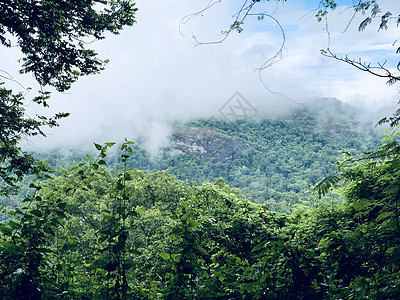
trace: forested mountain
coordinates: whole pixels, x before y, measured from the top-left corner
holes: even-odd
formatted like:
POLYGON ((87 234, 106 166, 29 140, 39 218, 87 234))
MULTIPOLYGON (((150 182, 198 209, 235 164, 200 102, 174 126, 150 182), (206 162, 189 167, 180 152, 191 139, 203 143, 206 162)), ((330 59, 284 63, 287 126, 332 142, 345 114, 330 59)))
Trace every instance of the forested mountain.
MULTIPOLYGON (((151 172, 166 170, 181 180, 195 181, 200 184, 221 177, 230 185, 241 189, 243 197, 257 203, 267 203, 272 210, 289 213, 293 205, 309 200, 305 193, 318 182, 335 171, 335 162, 342 156, 342 152, 349 151, 356 156, 379 145, 382 128, 375 128, 375 123, 365 111, 333 99, 311 99, 307 104, 296 106, 293 110, 275 117, 261 117, 251 120, 239 120, 232 122, 221 120, 194 120, 176 127, 170 136, 170 143, 155 154, 148 153, 144 146, 143 139, 139 139, 132 147, 133 152, 127 163, 130 168, 151 172)), ((35 154, 39 159, 48 159, 51 166, 69 168, 74 162, 81 163, 86 161, 87 150, 77 149, 55 149, 35 154)), ((120 152, 109 152, 107 159, 108 168, 113 172, 121 167, 118 159, 120 152)))
MULTIPOLYGON (((94 99, 99 112, 107 108, 106 114, 89 114, 110 122, 114 110, 107 110, 109 99, 125 98, 111 104, 129 114, 128 99, 133 99, 138 112, 149 118, 146 108, 162 100, 174 110, 178 104, 191 104, 213 93, 214 97, 237 84, 259 94, 253 78, 243 71, 251 65, 245 54, 266 60, 257 70, 264 89, 287 100, 270 106, 286 113, 279 115, 260 115, 253 119, 238 119, 232 123, 223 119, 195 120, 174 126, 168 142, 156 153, 146 152, 146 137, 128 137, 122 142, 95 143, 92 152, 85 145, 77 149, 56 149, 34 153, 24 150, 22 140, 44 135, 44 128, 58 126, 58 120, 69 116, 68 111, 46 116, 42 110, 49 107, 52 92, 67 92, 79 77, 99 73, 107 63, 91 45, 136 23, 135 1, 54 1, 3 1, 0 5, 0 39, 4 59, 0 82, 0 195, 4 195, 0 204, 0 300, 98 299, 115 300, 139 299, 170 300, 197 299, 350 299, 400 300, 400 108, 385 115, 379 123, 389 125, 383 135, 373 127, 378 120, 361 110, 334 99, 313 99, 302 104, 270 89, 263 75, 273 75, 272 85, 300 99, 304 93, 323 90, 328 94, 338 94, 333 89, 351 90, 368 98, 362 101, 394 100, 376 85, 361 77, 367 88, 361 91, 360 79, 348 81, 341 73, 344 68, 324 70, 308 46, 319 39, 313 32, 321 29, 299 26, 292 10, 283 14, 292 21, 283 25, 278 14, 283 7, 267 1, 226 2, 203 29, 207 32, 231 14, 234 21, 215 43, 220 44, 235 32, 250 33, 250 39, 233 41, 233 36, 223 52, 186 56, 188 50, 172 35, 165 35, 179 14, 176 5, 144 5, 140 19, 145 30, 127 43, 115 43, 111 49, 128 49, 119 57, 125 68, 113 62, 117 76, 104 77, 93 89, 84 82, 85 93, 74 91, 86 100, 94 99), (13 60, 8 50, 19 49, 19 76, 14 78, 13 60), (32 76, 39 88, 25 86, 23 74, 32 76), (295 56, 282 53, 290 44, 296 47, 295 56), (249 24, 250 16, 262 21, 261 27, 249 24), (271 32, 272 27, 263 21, 272 20, 279 37, 271 32), (31 118, 30 105, 41 107, 31 118), (313 184, 313 193, 307 193, 313 184)), ((400 48, 394 48, 398 33, 390 29, 400 24, 397 6, 384 7, 392 1, 356 1, 346 6, 333 0, 322 0, 313 7, 302 0, 293 7, 303 15, 304 8, 319 20, 329 40, 344 57, 326 48, 316 52, 388 81, 389 86, 400 83, 400 63, 383 47, 393 33, 392 51, 400 54, 400 48), (349 34, 351 44, 337 41, 336 24, 350 34, 353 22, 361 32, 378 21, 379 32, 388 31, 380 41, 371 31, 363 33, 367 40, 349 34), (329 23, 328 16, 336 7, 339 14, 329 23)), ((216 0, 202 10, 180 20, 181 26, 217 7, 216 0)), ((203 44, 196 33, 192 34, 196 44, 203 44)), ((83 117, 89 116, 82 102, 83 117)), ((183 5, 180 11, 195 7, 183 5)))
MULTIPOLYGON (((382 146, 359 162, 350 160, 339 177, 332 177, 323 184, 325 190, 341 182, 343 203, 333 201, 322 203, 316 207, 301 208, 289 215, 270 211, 267 206, 238 198, 241 190, 230 187, 223 179, 198 185, 179 180, 166 172, 146 173, 128 168, 130 158, 137 154, 129 142, 120 145, 119 168, 114 175, 104 166, 112 143, 95 145, 98 152, 97 158, 87 157, 88 163, 77 164, 70 170, 61 170, 58 175, 30 186, 36 191, 14 210, 4 207, 0 229, 0 295, 2 299, 269 299, 397 299, 400 294, 399 243, 399 158, 398 133, 394 129, 386 137, 382 146)), ((110 162, 117 165, 115 153, 110 162)))

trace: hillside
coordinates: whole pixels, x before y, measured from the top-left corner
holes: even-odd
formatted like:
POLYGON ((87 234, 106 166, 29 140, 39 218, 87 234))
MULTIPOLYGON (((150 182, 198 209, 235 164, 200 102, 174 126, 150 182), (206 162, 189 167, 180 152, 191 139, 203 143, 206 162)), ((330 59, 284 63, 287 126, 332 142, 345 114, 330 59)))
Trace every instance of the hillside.
MULTIPOLYGON (((336 170, 334 164, 341 156, 342 151, 350 151, 356 155, 371 148, 379 139, 371 126, 360 132, 359 127, 352 131, 352 124, 339 123, 329 120, 330 124, 316 123, 309 115, 297 114, 286 120, 272 120, 264 119, 253 121, 241 121, 234 124, 226 122, 208 122, 206 126, 203 121, 192 121, 189 125, 202 130, 207 126, 207 131, 202 131, 213 134, 203 136, 198 140, 191 138, 187 144, 177 141, 174 134, 171 138, 171 145, 180 145, 169 147, 170 152, 163 152, 161 161, 168 161, 168 170, 182 179, 194 180, 200 182, 222 176, 232 186, 240 188, 245 196, 258 203, 268 203, 273 210, 288 212, 293 204, 299 203, 306 190, 336 170), (218 140, 214 140, 212 149, 202 148, 201 154, 193 150, 193 145, 201 147, 213 138, 217 133, 240 142, 236 147, 227 147, 228 142, 222 143, 218 140)), ((160 163, 160 155, 155 161, 160 163)), ((194 127, 187 131, 192 132, 194 127)))
POLYGON ((252 147, 248 146, 246 140, 230 135, 220 133, 214 130, 198 127, 183 126, 175 128, 170 137, 170 145, 164 148, 163 151, 171 151, 173 155, 188 155, 193 158, 199 158, 205 160, 209 160, 213 159, 218 162, 221 162, 225 160, 233 159, 235 154, 247 150, 256 150, 252 147))
MULTIPOLYGON (((369 118, 364 111, 334 99, 321 99, 298 107, 289 114, 275 118, 260 117, 253 120, 240 120, 233 122, 218 120, 194 120, 175 128, 170 137, 170 143, 153 156, 149 154, 140 140, 133 145, 133 152, 128 161, 128 167, 149 172, 167 170, 182 180, 201 183, 223 177, 230 186, 240 188, 243 196, 257 203, 267 203, 273 211, 290 212, 294 204, 301 203, 310 187, 335 171, 334 163, 341 157, 342 151, 349 151, 356 155, 373 148, 380 142, 380 134, 371 121, 363 122, 369 118)), ((37 158, 49 160, 49 164, 55 168, 70 168, 74 162, 81 163, 87 160, 87 151, 80 149, 53 149, 46 152, 36 153, 37 158)), ((121 167, 118 151, 114 150, 107 155, 107 167, 113 172, 121 167)), ((2 201, 12 206, 16 203, 14 197, 2 201)), ((22 187, 23 194, 27 189, 26 182, 22 187)), ((89 155, 97 155, 94 151, 89 155)))

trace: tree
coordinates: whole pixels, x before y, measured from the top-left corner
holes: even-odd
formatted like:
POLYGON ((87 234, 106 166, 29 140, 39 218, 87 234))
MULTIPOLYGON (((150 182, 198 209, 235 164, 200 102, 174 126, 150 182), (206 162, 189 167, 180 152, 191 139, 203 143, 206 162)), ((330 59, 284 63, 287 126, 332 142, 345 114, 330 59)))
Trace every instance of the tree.
MULTIPOLYGON (((103 70, 107 60, 100 59, 95 51, 87 47, 94 41, 104 39, 107 32, 117 35, 124 26, 132 26, 135 22, 135 3, 130 0, 118 0, 114 1, 100 0, 81 0, 73 1, 63 0, 45 1, 33 0, 13 1, 0 1, 0 43, 7 48, 17 46, 23 53, 21 73, 32 73, 34 77, 42 87, 52 86, 61 92, 67 91, 80 76, 95 74, 103 70)), ((30 117, 25 113, 24 104, 25 95, 21 93, 15 93, 3 86, 8 77, 0 74, 0 176, 3 180, 2 188, 3 192, 15 187, 15 183, 25 175, 38 169, 32 156, 23 151, 19 145, 21 138, 37 135, 45 136, 42 126, 57 126, 58 119, 68 116, 68 113, 60 113, 51 118, 43 116, 30 117)), ((31 99, 35 103, 47 107, 50 93, 46 91, 40 91, 38 96, 31 99)), ((8 74, 4 69, 2 74, 8 74)))
POLYGON ((53 86, 60 91, 64 91, 70 88, 71 84, 80 76, 98 73, 104 67, 104 61, 98 58, 94 50, 85 47, 92 40, 103 39, 106 31, 117 35, 124 25, 132 26, 135 21, 134 15, 136 10, 133 1, 77 0, 79 1, 56 0, 58 1, 0 1, 0 42, 7 47, 12 47, 14 37, 24 56, 22 68, 23 73, 32 72, 39 83, 44 86, 49 85, 53 86))

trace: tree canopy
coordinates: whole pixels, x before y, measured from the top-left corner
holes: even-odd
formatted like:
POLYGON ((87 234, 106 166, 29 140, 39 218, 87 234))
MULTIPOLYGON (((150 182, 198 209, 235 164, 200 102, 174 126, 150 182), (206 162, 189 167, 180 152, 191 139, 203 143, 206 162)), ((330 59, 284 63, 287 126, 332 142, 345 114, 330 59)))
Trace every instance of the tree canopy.
POLYGON ((22 73, 32 73, 38 82, 43 86, 50 85, 61 91, 69 89, 71 85, 80 76, 98 73, 104 67, 104 61, 97 57, 97 53, 87 47, 92 41, 105 38, 104 33, 109 32, 117 35, 124 26, 134 25, 136 8, 133 1, 107 1, 101 0, 79 1, 56 0, 58 1, 0 1, 0 41, 5 47, 18 46, 24 55, 22 69, 22 73))
MULTIPOLYGON (((0 235, 0 298, 5 299, 306 299, 397 299, 400 294, 400 191, 399 187, 400 143, 398 114, 388 120, 392 128, 378 149, 359 158, 348 157, 338 164, 339 173, 319 185, 321 195, 333 188, 344 200, 342 204, 333 201, 315 208, 301 209, 289 215, 270 212, 267 207, 238 198, 240 191, 231 187, 221 178, 199 185, 181 181, 166 172, 150 174, 128 168, 127 163, 133 152, 132 142, 126 141, 119 147, 121 168, 111 175, 105 167, 107 151, 115 143, 95 144, 98 154, 96 160, 87 155, 87 163, 74 165, 71 170, 61 169, 59 176, 48 176, 48 181, 31 183, 35 194, 27 195, 20 207, 13 210, 1 206, 0 235)), ((0 175, 12 184, 25 173, 30 171, 34 162, 28 154, 23 153, 17 144, 23 135, 42 134, 41 125, 54 125, 57 117, 32 119, 23 114, 23 95, 2 87, 0 91, 3 130, 0 141, 0 175)), ((78 47, 76 54, 57 65, 55 71, 38 75, 37 80, 44 85, 53 85, 60 90, 66 89, 78 76, 98 72, 101 64, 96 58, 86 67, 84 62, 94 53, 80 52, 82 44, 75 44, 67 33, 70 28, 56 25, 53 29, 66 29, 66 45, 78 47)), ((120 18, 130 24, 123 16, 111 14, 131 1, 85 1, 92 8, 105 8, 98 15, 120 18)), ((44 53, 44 64, 35 64, 35 54, 30 55, 28 50, 23 70, 35 73, 52 62, 52 54, 44 53)), ((117 32, 123 24, 104 18, 110 27, 99 25, 99 32, 93 27, 85 37, 100 38, 103 31, 117 32)), ((46 5, 60 25, 64 17, 51 9, 58 7, 76 7, 74 3, 36 1, 37 6, 46 5)), ((43 92, 34 101, 45 106, 50 94, 43 92)), ((13 12, 26 11, 24 7, 7 3, 3 5, 13 12)), ((335 1, 321 1, 328 8, 334 8, 335 1)), ((63 41, 56 41, 54 56, 61 55, 56 46, 63 41)), ((32 40, 41 35, 33 29, 32 40)), ((15 34, 3 25, 4 33, 15 34)), ((84 14, 84 10, 74 10, 77 15, 84 14)), ((29 4, 33 1, 15 2, 29 4)))
MULTIPOLYGON (((59 0, 55 1, 0 1, 0 42, 5 47, 18 47, 23 55, 21 73, 32 73, 34 77, 42 87, 52 86, 61 92, 68 90, 75 81, 81 76, 97 73, 103 69, 106 61, 99 58, 96 52, 89 47, 93 41, 105 38, 106 33, 118 34, 124 26, 132 26, 135 22, 135 2, 127 0, 107 1, 102 0, 78 1, 59 0)), ((11 79, 4 75, 0 75, 0 176, 4 181, 1 186, 3 192, 15 187, 15 183, 26 174, 38 169, 35 161, 32 156, 22 150, 19 145, 21 139, 36 135, 45 135, 42 126, 56 126, 59 119, 68 116, 68 113, 59 113, 49 118, 42 115, 31 117, 26 114, 24 106, 25 94, 21 92, 14 92, 4 85, 11 79)), ((31 101, 48 108, 49 92, 41 90, 31 101)), ((4 74, 8 74, 6 70, 2 70, 4 74)))

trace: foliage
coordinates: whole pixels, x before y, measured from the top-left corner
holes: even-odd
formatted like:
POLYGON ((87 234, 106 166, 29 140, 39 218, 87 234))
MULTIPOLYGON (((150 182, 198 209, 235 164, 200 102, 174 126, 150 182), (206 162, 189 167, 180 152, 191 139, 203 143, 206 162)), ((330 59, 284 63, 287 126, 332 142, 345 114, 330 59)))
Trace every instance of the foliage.
POLYGON ((338 175, 346 185, 341 189, 346 201, 342 204, 327 202, 315 208, 299 208, 289 216, 269 211, 266 206, 238 198, 240 191, 231 187, 222 179, 200 185, 184 182, 165 172, 149 173, 131 170, 127 166, 129 155, 135 153, 129 141, 122 144, 120 158, 123 167, 112 176, 105 167, 107 149, 114 144, 96 145, 100 153, 95 161, 89 155, 87 164, 77 164, 69 171, 62 169, 59 176, 33 186, 37 191, 35 195, 27 199, 22 207, 9 211, 0 226, 0 296, 5 299, 32 297, 44 299, 62 298, 71 299, 120 299, 135 298, 158 299, 195 299, 210 298, 233 299, 394 299, 400 293, 399 246, 398 175, 397 133, 387 137, 381 148, 360 161, 351 161, 338 175))
MULTIPOLYGON (((201 121, 191 122, 192 126, 209 128, 229 136, 238 137, 247 143, 247 149, 235 153, 232 158, 217 161, 211 160, 205 161, 189 155, 178 155, 169 157, 168 169, 182 179, 191 179, 201 183, 206 179, 210 180, 217 177, 223 177, 230 185, 240 188, 246 197, 258 203, 270 203, 271 209, 282 212, 290 212, 294 205, 300 203, 302 199, 306 200, 305 191, 333 172, 335 163, 341 156, 341 152, 351 151, 355 155, 359 155, 364 151, 372 148, 378 139, 375 130, 371 124, 356 124, 351 116, 341 119, 327 115, 314 113, 311 109, 305 108, 298 110, 286 120, 282 118, 278 120, 268 119, 249 121, 238 121, 234 122, 214 121, 207 122, 201 121)), ((334 109, 336 104, 321 101, 330 109, 334 109)))
MULTIPOLYGON (((341 182, 341 189, 337 191, 345 200, 340 204, 334 201, 306 209, 300 208, 289 215, 270 211, 267 206, 240 199, 240 190, 230 187, 222 178, 200 185, 179 180, 166 172, 146 173, 129 168, 130 156, 137 153, 131 142, 125 140, 119 149, 119 158, 110 160, 120 166, 113 175, 106 167, 108 150, 115 143, 94 144, 99 154, 95 160, 88 154, 86 163, 75 164, 70 170, 61 169, 57 175, 49 175, 44 165, 37 166, 38 180, 29 185, 34 191, 33 196, 26 196, 21 206, 11 210, 3 206, 0 210, 4 214, 0 224, 0 298, 5 299, 231 299, 396 299, 400 294, 400 277, 399 144, 398 123, 395 118, 394 123, 379 149, 356 159, 349 156, 337 164, 339 172, 318 186, 322 195, 341 182)), ((5 128, 6 132, 1 138, 2 160, 2 174, 13 185, 24 173, 32 171, 31 161, 25 165, 23 161, 30 158, 17 147, 22 131, 25 135, 40 134, 40 126, 53 123, 53 119, 27 120, 21 107, 22 96, 2 88, 5 128)), ((225 123, 209 123, 210 128, 230 133, 244 139, 257 151, 267 151, 267 144, 260 143, 257 137, 225 123)), ((248 152, 239 154, 236 159, 250 163, 259 157, 248 152)), ((52 12, 56 2, 31 2, 52 12)), ((294 140, 301 143, 303 136, 292 126, 294 140)), ((27 2, 14 2, 2 6, 0 13, 18 4, 27 2)), ((115 8, 131 2, 112 1, 110 5, 115 8)), ((281 148, 291 143, 282 139, 276 144, 281 148)), ((260 124, 251 123, 238 125, 252 129, 260 124)), ((59 2, 62 8, 75 6, 69 3, 59 2)), ((45 105, 46 95, 36 101, 45 105)), ((275 122, 273 126, 284 128, 281 122, 275 122)), ((325 146, 318 137, 319 149, 325 146)), ((334 1, 326 1, 326 5, 333 5, 334 1)), ((10 22, 8 13, 3 19, 10 22)), ((21 6, 19 11, 25 12, 25 6, 21 6)), ((28 6, 34 12, 37 7, 28 6)), ((288 166, 296 164, 294 159, 288 166)), ((299 119, 308 124, 303 117, 299 119)))
MULTIPOLYGON (((99 59, 96 52, 86 46, 95 40, 103 39, 106 31, 117 35, 124 25, 129 26, 134 25, 136 9, 132 1, 64 1, 0 1, 0 42, 5 47, 18 47, 23 55, 21 73, 32 73, 34 77, 41 86, 38 96, 30 100, 34 103, 47 107, 51 92, 41 90, 43 86, 52 86, 62 92, 68 90, 73 82, 77 80, 79 76, 95 74, 104 68, 105 61, 99 59)), ((24 175, 32 173, 43 168, 32 156, 21 150, 18 144, 22 138, 28 138, 35 135, 44 135, 42 128, 46 126, 57 126, 58 119, 68 116, 68 113, 58 113, 50 118, 40 115, 33 117, 27 115, 24 108, 25 94, 13 91, 4 87, 5 80, 18 81, 1 74, 0 91, 0 170, 2 193, 13 190, 24 175)), ((1 71, 8 75, 6 70, 1 71)))
POLYGON ((103 63, 94 51, 85 47, 93 39, 103 39, 105 31, 116 34, 126 25, 131 26, 135 21, 134 15, 136 10, 132 1, 101 1, 97 0, 85 1, 0 1, 0 42, 7 47, 13 46, 15 37, 18 46, 24 55, 22 73, 32 73, 40 84, 44 86, 49 85, 56 87, 58 91, 64 91, 70 88, 71 84, 80 76, 97 73, 103 68, 103 63))
MULTIPOLYGON (((233 122, 196 120, 187 124, 190 130, 207 129, 210 135, 201 137, 195 142, 201 145, 209 140, 213 145, 219 143, 214 136, 220 134, 236 143, 241 143, 245 146, 234 151, 229 146, 223 147, 217 145, 215 152, 208 152, 206 157, 188 152, 176 154, 172 144, 155 155, 151 156, 140 142, 132 146, 132 154, 127 163, 130 168, 142 170, 148 173, 167 169, 179 179, 201 183, 223 177, 230 186, 241 188, 241 197, 259 203, 267 203, 272 210, 289 213, 294 206, 308 200, 308 190, 335 170, 334 163, 341 158, 341 151, 349 151, 356 155, 373 148, 379 141, 379 135, 372 123, 359 123, 355 121, 360 111, 336 100, 318 99, 309 106, 297 108, 292 114, 278 118, 262 118, 255 120, 239 121, 233 122)), ((56 169, 62 166, 69 167, 73 161, 78 163, 85 159, 85 151, 78 149, 67 150, 59 149, 34 154, 39 159, 48 159, 51 167, 56 169)), ((106 159, 109 170, 114 173, 121 166, 118 161, 118 152, 110 152, 106 159)))
MULTIPOLYGON (((52 118, 47 118, 43 116, 36 118, 25 117, 25 110, 23 106, 24 97, 22 93, 16 95, 12 94, 12 90, 5 89, 0 82, 0 173, 0 177, 4 182, 1 186, 0 194, 7 194, 11 191, 16 189, 17 182, 21 181, 24 175, 30 173, 36 173, 46 170, 45 166, 31 155, 21 149, 19 143, 22 138, 26 138, 37 135, 44 135, 41 126, 57 126, 57 120, 68 115, 64 113, 57 114, 52 118)), ((44 93, 34 99, 35 102, 43 102, 49 97, 47 93, 44 93)))

